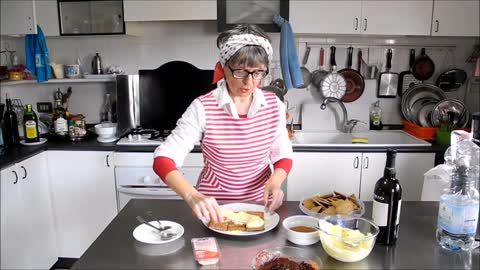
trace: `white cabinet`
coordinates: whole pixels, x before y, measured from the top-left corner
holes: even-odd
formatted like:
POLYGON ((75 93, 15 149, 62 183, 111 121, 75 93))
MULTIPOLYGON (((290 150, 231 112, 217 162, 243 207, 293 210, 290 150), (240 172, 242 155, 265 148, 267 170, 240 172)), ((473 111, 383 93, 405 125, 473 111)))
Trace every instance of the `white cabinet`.
POLYGON ((50 196, 50 188, 45 154, 42 153, 1 171, 1 221, 2 225, 1 236, 1 269, 50 269, 57 260, 57 253, 53 212, 50 196))
MULTIPOLYGON (((316 194, 324 194, 333 191, 338 191, 348 195, 353 193, 363 201, 371 201, 373 193, 374 186, 378 179, 383 176, 386 159, 386 153, 337 153, 315 152, 294 152, 293 161, 293 166, 288 177, 287 186, 287 201, 294 201, 300 200, 304 197, 316 194)), ((423 182, 423 174, 434 166, 434 153, 401 153, 397 153, 396 164, 397 177, 400 181, 403 191, 402 198, 406 201, 420 201, 423 182)))
POLYGON ((319 194, 323 194, 334 191, 338 191, 349 195, 353 193, 358 197, 360 188, 360 173, 361 175, 360 165, 361 153, 332 153, 310 152, 294 152, 293 157, 293 165, 288 177, 287 184, 287 201, 299 201, 304 197, 319 194))
POLYGON ((114 175, 114 168, 111 163, 112 152, 90 151, 48 151, 48 167, 50 174, 55 219, 56 223, 59 257, 79 258, 117 214, 116 197, 114 175))
POLYGON ((0 1, 1 18, 1 22, 0 35, 13 35, 32 34, 36 34, 35 4, 35 0, 27 0, 5 1, 0 1))
POLYGON ((36 16, 37 24, 41 27, 43 32, 45 36, 58 36, 60 35, 58 10, 57 1, 47 1, 37 0, 35 2, 36 16))
MULTIPOLYGON (((402 200, 407 201, 420 201, 423 184, 423 174, 434 166, 435 153, 399 153, 397 153, 396 162, 396 177, 399 181, 402 188, 402 200)), ((362 162, 362 170, 360 194, 360 199, 364 201, 371 201, 373 195, 374 187, 378 179, 382 177, 386 159, 386 153, 363 153, 362 162)))
POLYGON ((166 1, 146 1, 124 0, 124 16, 125 22, 144 21, 160 21, 183 20, 217 20, 217 4, 215 0, 181 1, 176 0, 166 1))
POLYGON ((435 0, 434 3, 432 29, 432 35, 437 36, 472 36, 476 37, 480 36, 480 1, 476 0, 448 0, 435 0))
POLYGON ((295 33, 345 34, 364 34, 387 35, 430 35, 431 16, 433 0, 426 1, 325 1, 294 0, 290 2, 290 22, 295 33))

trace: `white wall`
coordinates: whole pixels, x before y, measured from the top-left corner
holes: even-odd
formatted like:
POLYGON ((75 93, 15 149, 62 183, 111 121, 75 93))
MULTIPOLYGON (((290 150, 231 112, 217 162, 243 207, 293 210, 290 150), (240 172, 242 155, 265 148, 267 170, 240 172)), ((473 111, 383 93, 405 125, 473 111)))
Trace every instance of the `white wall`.
MULTIPOLYGON (((218 60, 216 44, 217 30, 215 21, 178 21, 176 22, 151 22, 127 24, 127 33, 132 33, 136 35, 116 36, 54 37, 47 38, 51 62, 64 64, 75 63, 78 57, 82 63, 82 72, 89 72, 91 59, 96 52, 101 54, 104 67, 115 65, 121 66, 129 74, 135 74, 140 69, 154 69, 169 61, 178 60, 187 61, 202 69, 212 69, 218 60)), ((307 66, 312 72, 317 67, 318 51, 321 46, 337 45, 337 65, 342 69, 345 62, 345 48, 351 45, 356 48, 361 47, 365 57, 372 63, 383 63, 385 48, 390 47, 394 49, 393 72, 401 72, 407 68, 409 47, 419 48, 423 46, 433 47, 426 52, 434 59, 437 71, 433 78, 442 71, 453 66, 466 69, 470 77, 473 72, 473 63, 465 63, 465 59, 469 56, 477 39, 471 38, 398 37, 392 38, 388 37, 303 36, 297 37, 300 60, 301 61, 306 43, 312 44, 312 54, 307 66)), ((72 109, 87 114, 87 122, 91 123, 98 122, 100 107, 104 94, 110 86, 103 84, 90 83, 92 84, 73 84, 72 109)), ((286 97, 291 106, 298 108, 293 111, 294 123, 301 123, 299 109, 303 107, 312 109, 308 116, 302 115, 304 121, 310 116, 315 127, 330 129, 335 127, 335 115, 330 111, 320 111, 318 102, 313 99, 309 91, 305 89, 292 89, 286 97), (315 105, 300 106, 303 104, 313 104, 315 105)), ((46 84, 1 87, 1 101, 5 92, 10 92, 13 98, 21 98, 24 102, 51 101, 53 92, 59 86, 65 91, 68 85, 59 85, 46 84)), ((362 97, 356 101, 347 105, 350 117, 368 121, 368 108, 376 99, 376 81, 367 81, 367 87, 362 97)), ((400 124, 399 101, 398 99, 382 99, 381 104, 384 111, 384 123, 389 124, 400 124)), ((25 61, 24 38, 2 38, 2 50, 6 41, 16 50, 21 63, 25 61)), ((274 51, 274 60, 278 62, 279 34, 271 34, 274 51)), ((453 97, 463 100, 465 92, 463 86, 460 91, 451 93, 453 97)), ((472 109, 479 110, 479 103, 467 98, 472 109)), ((274 74, 280 74, 279 70, 273 70, 274 74)), ((477 89, 478 85, 472 88, 477 89)))

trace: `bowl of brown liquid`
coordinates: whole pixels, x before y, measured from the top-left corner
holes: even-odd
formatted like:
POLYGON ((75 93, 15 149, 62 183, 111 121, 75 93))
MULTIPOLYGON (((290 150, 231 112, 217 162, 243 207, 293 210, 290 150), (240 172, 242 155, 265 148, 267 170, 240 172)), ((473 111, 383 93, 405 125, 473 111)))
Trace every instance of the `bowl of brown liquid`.
POLYGON ((289 241, 298 245, 311 245, 316 243, 320 240, 319 231, 315 228, 318 224, 318 218, 310 216, 302 215, 296 215, 286 218, 283 222, 283 226, 286 231, 287 238, 289 241))

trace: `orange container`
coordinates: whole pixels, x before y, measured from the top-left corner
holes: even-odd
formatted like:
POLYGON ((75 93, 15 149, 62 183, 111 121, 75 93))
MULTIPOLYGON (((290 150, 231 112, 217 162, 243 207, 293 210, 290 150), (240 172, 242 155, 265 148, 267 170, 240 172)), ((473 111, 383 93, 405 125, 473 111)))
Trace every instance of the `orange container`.
POLYGON ((404 124, 403 130, 412 135, 420 139, 427 140, 435 140, 438 128, 428 128, 419 126, 406 120, 402 120, 403 126, 404 124))

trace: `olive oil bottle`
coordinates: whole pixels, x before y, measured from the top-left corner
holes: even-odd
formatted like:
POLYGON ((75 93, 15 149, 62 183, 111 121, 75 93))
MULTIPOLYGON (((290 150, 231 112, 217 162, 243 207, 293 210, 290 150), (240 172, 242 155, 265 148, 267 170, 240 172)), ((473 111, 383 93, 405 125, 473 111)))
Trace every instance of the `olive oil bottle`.
POLYGON ((25 134, 25 141, 26 143, 30 143, 39 142, 40 140, 38 123, 38 119, 37 115, 33 112, 32 106, 31 104, 27 104, 23 119, 23 123, 25 134))

